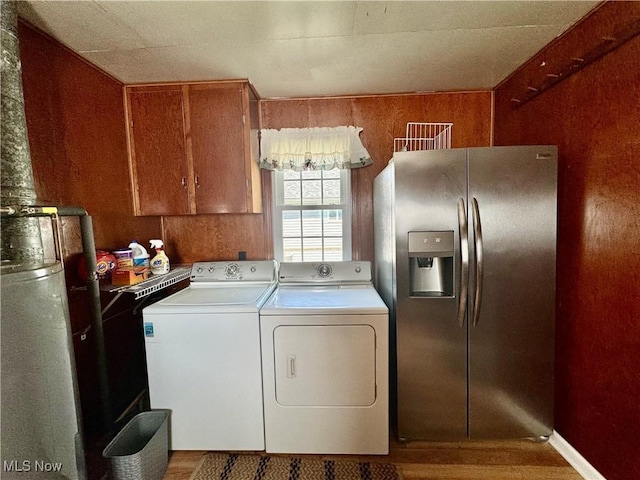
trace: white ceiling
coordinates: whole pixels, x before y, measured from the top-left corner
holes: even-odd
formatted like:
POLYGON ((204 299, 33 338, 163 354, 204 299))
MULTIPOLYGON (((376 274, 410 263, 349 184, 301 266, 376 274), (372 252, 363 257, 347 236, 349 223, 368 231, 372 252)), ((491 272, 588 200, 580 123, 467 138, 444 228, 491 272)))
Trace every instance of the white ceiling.
POLYGON ((262 98, 491 89, 544 46, 580 19, 600 2, 596 1, 308 1, 130 1, 29 1, 17 2, 20 16, 124 83, 211 80, 249 78, 262 98))

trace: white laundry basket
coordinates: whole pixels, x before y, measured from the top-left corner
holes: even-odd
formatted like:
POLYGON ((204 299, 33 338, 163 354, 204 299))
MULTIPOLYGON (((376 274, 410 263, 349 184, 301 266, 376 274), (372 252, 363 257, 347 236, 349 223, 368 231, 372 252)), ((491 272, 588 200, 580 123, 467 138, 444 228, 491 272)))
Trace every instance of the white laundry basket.
POLYGON ((168 463, 168 434, 169 410, 152 410, 138 414, 129 421, 125 426, 112 440, 103 451, 102 456, 111 460, 111 478, 118 480, 161 480, 166 471, 168 463))

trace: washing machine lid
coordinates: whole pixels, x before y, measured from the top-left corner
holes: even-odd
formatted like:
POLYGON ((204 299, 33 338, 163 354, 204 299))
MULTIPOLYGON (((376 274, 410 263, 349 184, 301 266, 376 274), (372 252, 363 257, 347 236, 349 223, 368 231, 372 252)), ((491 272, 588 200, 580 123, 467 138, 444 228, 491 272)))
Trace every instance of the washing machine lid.
POLYGON ((328 314, 349 314, 353 315, 374 314, 388 314, 388 308, 372 285, 343 285, 341 286, 279 286, 274 293, 260 310, 261 315, 288 315, 303 314, 307 315, 328 314))
POLYGON ((188 287, 144 309, 145 313, 223 313, 246 312, 257 312, 275 288, 275 283, 261 283, 263 284, 213 286, 205 287, 201 285, 188 287))

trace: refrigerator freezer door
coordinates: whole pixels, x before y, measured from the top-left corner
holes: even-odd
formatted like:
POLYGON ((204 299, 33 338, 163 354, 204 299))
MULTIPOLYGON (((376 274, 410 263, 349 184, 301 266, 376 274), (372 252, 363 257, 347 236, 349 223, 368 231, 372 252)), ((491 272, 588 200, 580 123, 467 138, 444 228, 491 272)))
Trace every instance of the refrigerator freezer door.
POLYGON ((462 198, 466 206, 466 149, 407 152, 394 154, 395 171, 396 297, 396 319, 398 434, 401 439, 465 439, 467 432, 467 364, 466 357, 467 339, 466 326, 461 328, 457 322, 458 298, 460 290, 460 231, 458 223, 458 201, 462 198), (454 231, 453 294, 434 297, 412 295, 410 285, 410 260, 408 245, 409 232, 454 231))
POLYGON ((510 438, 549 435, 553 427, 552 419, 555 286, 557 152, 555 147, 547 146, 469 148, 469 201, 467 205, 470 222, 471 278, 469 295, 471 318, 474 311, 478 312, 476 325, 469 325, 469 433, 471 438, 510 438), (476 292, 481 287, 481 304, 477 305, 476 292), (482 273, 478 272, 478 259, 482 267, 482 273), (477 257, 481 247, 482 259, 477 257))

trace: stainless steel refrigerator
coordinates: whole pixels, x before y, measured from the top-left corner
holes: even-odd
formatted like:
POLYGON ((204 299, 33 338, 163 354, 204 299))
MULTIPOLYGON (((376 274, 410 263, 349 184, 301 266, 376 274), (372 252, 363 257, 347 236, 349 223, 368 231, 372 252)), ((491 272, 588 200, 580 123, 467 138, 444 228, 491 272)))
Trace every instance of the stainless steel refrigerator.
POLYGON ((390 308, 392 363, 397 376, 390 379, 395 390, 391 412, 399 439, 452 440, 468 438, 513 438, 550 436, 553 426, 553 381, 557 194, 557 150, 555 146, 520 146, 455 149, 395 153, 391 163, 375 178, 374 195, 376 287, 390 308))

